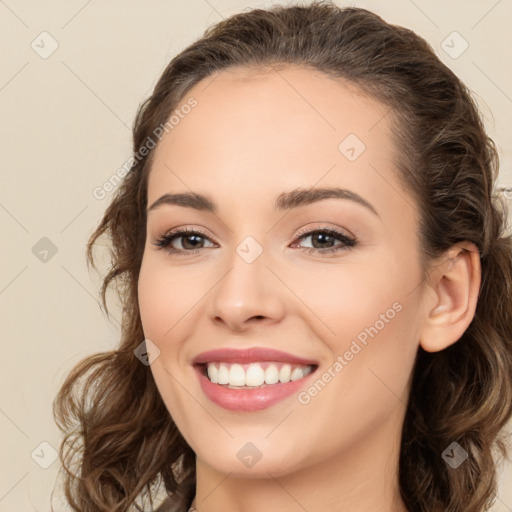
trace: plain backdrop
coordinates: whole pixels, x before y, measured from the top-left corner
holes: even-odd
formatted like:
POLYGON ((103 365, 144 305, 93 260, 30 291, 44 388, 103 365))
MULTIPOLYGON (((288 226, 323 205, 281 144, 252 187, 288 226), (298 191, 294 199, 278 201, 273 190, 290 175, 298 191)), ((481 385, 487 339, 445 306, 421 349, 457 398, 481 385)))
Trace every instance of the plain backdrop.
MULTIPOLYGON (((87 240, 106 208, 110 195, 98 200, 93 191, 102 185, 126 162, 131 150, 131 127, 138 104, 146 98, 169 60, 216 21, 247 8, 265 7, 278 2, 241 0, 134 1, 130 0, 74 0, 49 2, 0 0, 0 143, 1 147, 0 218, 1 231, 0 302, 2 337, 0 420, 0 511, 50 511, 50 497, 60 466, 54 455, 61 439, 52 415, 52 401, 67 372, 84 356, 115 347, 119 337, 119 310, 113 303, 110 323, 98 306, 99 276, 86 268, 84 249, 87 240)), ((409 27, 428 40, 440 57, 472 89, 483 112, 488 131, 497 143, 501 159, 500 186, 512 186, 512 70, 510 63, 512 8, 511 0, 455 0, 339 1, 338 5, 356 5, 374 10, 388 21, 409 27)), ((512 472, 510 462, 501 469, 500 489, 494 512, 512 511, 512 472)), ((56 510, 64 510, 57 491, 53 502, 56 510)))

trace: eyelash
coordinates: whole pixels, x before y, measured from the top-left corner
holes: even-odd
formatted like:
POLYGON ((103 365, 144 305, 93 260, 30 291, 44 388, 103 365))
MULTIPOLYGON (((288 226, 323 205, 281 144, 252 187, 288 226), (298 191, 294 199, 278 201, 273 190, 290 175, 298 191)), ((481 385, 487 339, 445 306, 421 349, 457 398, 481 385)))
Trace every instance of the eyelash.
MULTIPOLYGON (((348 250, 357 245, 357 240, 346 235, 332 228, 315 228, 315 229, 299 233, 297 240, 301 240, 310 236, 317 234, 326 234, 341 241, 343 243, 327 249, 319 249, 312 247, 300 248, 309 255, 316 252, 323 256, 329 253, 348 250)), ((190 229, 186 228, 169 232, 152 243, 160 249, 164 249, 170 254, 186 255, 197 254, 201 249, 184 250, 170 247, 171 242, 187 235, 198 235, 202 238, 209 239, 209 236, 197 229, 190 229)))

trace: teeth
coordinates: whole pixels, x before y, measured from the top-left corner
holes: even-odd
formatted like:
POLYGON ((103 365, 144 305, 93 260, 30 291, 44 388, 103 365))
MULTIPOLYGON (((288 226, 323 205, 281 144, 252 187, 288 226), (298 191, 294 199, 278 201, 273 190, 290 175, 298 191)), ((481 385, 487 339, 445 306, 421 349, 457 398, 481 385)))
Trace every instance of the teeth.
POLYGON ((217 383, 219 382, 218 377, 219 371, 215 365, 208 365, 207 371, 208 375, 209 378, 212 383, 217 383))
POLYGON ((279 372, 276 365, 272 364, 265 369, 265 383, 268 384, 275 384, 280 381, 279 380, 279 372))
POLYGON ((292 372, 291 373, 291 380, 294 381, 300 379, 304 377, 304 373, 302 368, 294 368, 292 372))
POLYGON ((249 368, 245 374, 245 385, 253 387, 260 386, 266 381, 266 372, 262 369, 260 365, 256 364, 250 364, 249 368))
POLYGON ((279 379, 281 383, 286 383, 290 381, 291 373, 291 366, 288 364, 286 364, 281 367, 279 374, 279 379))
POLYGON ((233 386, 245 386, 245 372, 243 368, 238 364, 233 364, 230 369, 229 374, 229 384, 233 386))
POLYGON ((227 366, 222 364, 221 364, 219 368, 218 375, 218 384, 220 384, 225 385, 229 383, 229 371, 227 366))
POLYGON ((308 365, 294 365, 279 363, 253 363, 243 366, 241 364, 219 363, 209 363, 206 365, 208 378, 212 383, 236 387, 259 387, 265 385, 271 385, 279 383, 286 383, 300 379, 310 374, 312 370, 312 366, 308 365))

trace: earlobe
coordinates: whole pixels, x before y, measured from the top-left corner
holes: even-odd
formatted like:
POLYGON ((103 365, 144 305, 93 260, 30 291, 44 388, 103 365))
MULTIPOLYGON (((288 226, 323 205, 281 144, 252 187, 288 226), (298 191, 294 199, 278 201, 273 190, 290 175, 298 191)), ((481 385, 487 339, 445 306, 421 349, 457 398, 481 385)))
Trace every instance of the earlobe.
POLYGON ((425 302, 425 319, 423 328, 420 335, 420 345, 426 352, 436 352, 448 347, 460 339, 474 317, 481 281, 481 269, 479 253, 476 245, 470 242, 463 242, 449 249, 441 259, 442 263, 436 267, 430 275, 429 285, 430 289, 430 299, 425 302))

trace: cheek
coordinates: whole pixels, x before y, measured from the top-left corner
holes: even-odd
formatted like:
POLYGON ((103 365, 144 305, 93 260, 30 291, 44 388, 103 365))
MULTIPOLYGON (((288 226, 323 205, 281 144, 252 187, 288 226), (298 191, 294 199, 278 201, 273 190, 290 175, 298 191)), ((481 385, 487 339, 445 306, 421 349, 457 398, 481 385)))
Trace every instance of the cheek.
POLYGON ((366 329, 375 325, 380 332, 384 326, 388 330, 388 324, 395 323, 395 318, 410 289, 409 280, 398 262, 381 257, 355 265, 329 265, 300 279, 294 278, 290 273, 288 280, 294 279, 294 292, 316 318, 311 324, 317 326, 316 335, 328 344, 333 352, 339 353, 348 349, 352 340, 357 337, 363 340, 368 334, 366 329))
MULTIPOLYGON (((323 341, 331 354, 326 362, 330 374, 324 375, 329 389, 314 407, 327 407, 320 415, 328 415, 337 410, 346 397, 354 397, 354 404, 349 400, 344 404, 354 414, 358 414, 358 406, 365 403, 371 411, 379 404, 385 409, 392 406, 397 400, 396 395, 406 397, 407 385, 419 343, 418 318, 420 299, 418 289, 413 294, 414 284, 419 278, 419 272, 410 261, 400 261, 396 256, 390 257, 383 253, 371 261, 366 261, 361 265, 333 266, 312 278, 303 280, 296 290, 318 320, 310 323, 317 326, 315 334, 323 341)), ((310 393, 306 390, 305 402, 314 397, 324 387, 321 383, 310 393)))
MULTIPOLYGON (((160 356, 153 361, 150 368, 158 390, 167 408, 181 432, 186 432, 192 431, 186 411, 190 411, 189 395, 183 392, 183 376, 176 371, 182 363, 180 358, 182 344, 181 339, 187 339, 183 331, 191 328, 187 315, 192 305, 198 302, 198 292, 197 287, 189 286, 190 276, 185 272, 175 269, 171 271, 159 258, 145 255, 142 262, 138 284, 138 297, 141 320, 145 338, 149 338, 160 349, 160 356)), ((185 439, 190 443, 191 439, 185 439)))
POLYGON ((170 335, 172 327, 182 320, 190 309, 199 299, 203 293, 200 288, 200 280, 192 279, 188 270, 171 269, 160 260, 165 257, 160 254, 158 258, 150 256, 144 256, 140 272, 138 284, 138 297, 141 320, 146 338, 161 340, 170 335))
POLYGON ((407 388, 419 342, 419 328, 418 315, 421 309, 419 288, 412 292, 417 274, 414 268, 406 270, 406 263, 382 258, 377 265, 365 265, 363 272, 352 266, 349 272, 332 273, 328 288, 324 288, 324 296, 312 286, 309 297, 311 308, 316 307, 323 321, 335 334, 324 334, 323 339, 330 349, 333 357, 324 379, 330 383, 324 387, 321 383, 303 398, 305 403, 321 392, 322 396, 314 406, 320 408, 319 417, 329 417, 340 428, 346 428, 345 418, 339 415, 340 408, 347 412, 346 418, 357 418, 358 427, 380 421, 388 411, 407 400, 407 388))

